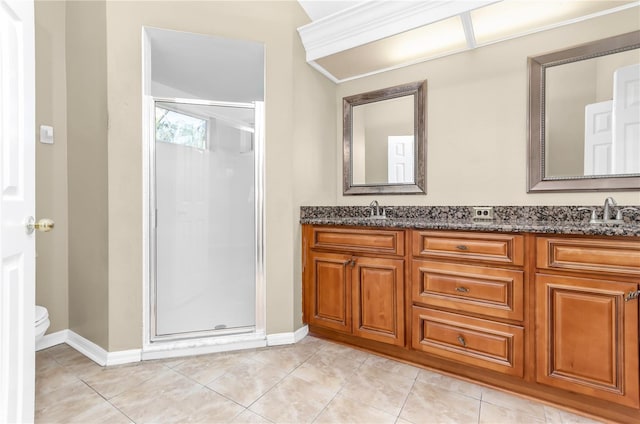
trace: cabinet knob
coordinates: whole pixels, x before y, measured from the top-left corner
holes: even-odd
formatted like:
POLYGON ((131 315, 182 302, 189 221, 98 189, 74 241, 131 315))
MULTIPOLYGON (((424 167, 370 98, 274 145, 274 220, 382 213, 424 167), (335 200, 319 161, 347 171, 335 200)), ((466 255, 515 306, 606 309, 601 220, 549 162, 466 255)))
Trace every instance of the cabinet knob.
POLYGON ((458 342, 464 347, 466 347, 466 341, 462 335, 459 335, 457 338, 458 342))

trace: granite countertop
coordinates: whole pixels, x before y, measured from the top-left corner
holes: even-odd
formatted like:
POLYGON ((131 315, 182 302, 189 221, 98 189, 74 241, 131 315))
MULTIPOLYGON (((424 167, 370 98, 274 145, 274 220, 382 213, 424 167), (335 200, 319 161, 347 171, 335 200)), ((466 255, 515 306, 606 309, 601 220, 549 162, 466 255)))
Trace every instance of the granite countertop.
POLYGON ((627 218, 623 224, 589 224, 588 214, 578 211, 576 207, 495 207, 496 220, 473 221, 468 207, 393 207, 386 219, 368 217, 369 207, 302 207, 300 222, 304 224, 373 227, 479 231, 529 233, 567 234, 617 236, 640 237, 640 213, 627 218))

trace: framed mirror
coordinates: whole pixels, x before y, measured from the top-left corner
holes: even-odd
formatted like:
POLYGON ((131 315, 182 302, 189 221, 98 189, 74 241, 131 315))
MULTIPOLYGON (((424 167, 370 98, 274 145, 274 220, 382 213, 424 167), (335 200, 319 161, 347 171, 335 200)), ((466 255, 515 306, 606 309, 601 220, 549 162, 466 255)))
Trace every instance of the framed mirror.
POLYGON ((529 74, 529 113, 528 192, 557 191, 640 190, 640 30, 629 33, 534 57, 528 58, 529 74))
POLYGON ((426 194, 426 81, 419 81, 347 97, 343 98, 343 194, 348 195, 371 194, 426 194))

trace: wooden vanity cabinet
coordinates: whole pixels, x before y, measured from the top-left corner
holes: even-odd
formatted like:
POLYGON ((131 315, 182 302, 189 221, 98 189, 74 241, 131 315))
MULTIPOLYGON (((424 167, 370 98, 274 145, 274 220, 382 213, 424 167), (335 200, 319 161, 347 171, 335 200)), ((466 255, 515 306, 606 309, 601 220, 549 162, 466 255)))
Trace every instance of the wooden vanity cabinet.
POLYGON ((592 240, 579 238, 538 237, 536 241, 537 248, 535 284, 536 302, 536 378, 539 383, 594 397, 634 408, 640 408, 638 314, 638 299, 629 299, 638 289, 640 278, 640 243, 617 240, 592 240))
POLYGON ((405 308, 405 285, 404 231, 349 229, 325 227, 305 227, 304 237, 309 249, 304 265, 305 317, 310 325, 337 331, 366 339, 393 345, 405 346, 404 312, 405 308))

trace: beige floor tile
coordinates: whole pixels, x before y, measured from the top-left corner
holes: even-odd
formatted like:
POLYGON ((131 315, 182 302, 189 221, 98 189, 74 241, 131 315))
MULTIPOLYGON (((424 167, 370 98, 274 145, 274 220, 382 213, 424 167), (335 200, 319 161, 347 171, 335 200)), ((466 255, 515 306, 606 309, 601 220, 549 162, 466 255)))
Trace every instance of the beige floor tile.
POLYGON ((47 391, 36 391, 35 402, 35 409, 36 413, 43 411, 69 398, 76 398, 81 399, 95 392, 83 382, 75 378, 74 380, 62 387, 47 391))
POLYGON ((185 419, 185 414, 181 407, 181 403, 190 392, 203 387, 173 370, 165 368, 157 373, 157 376, 142 383, 136 387, 128 390, 110 399, 111 403, 138 424, 149 422, 156 422, 169 423, 178 422, 185 419))
POLYGON ((77 382, 64 388, 36 397, 35 423, 130 423, 129 419, 84 383, 78 380, 77 382))
POLYGON ((282 369, 271 367, 267 367, 262 363, 255 361, 251 361, 234 367, 224 374, 216 379, 208 383, 207 386, 222 395, 246 407, 250 405, 287 375, 282 369))
POLYGON ((245 410, 245 408, 205 387, 199 386, 182 395, 177 407, 184 417, 179 421, 185 423, 228 423, 245 410))
POLYGON ((308 423, 312 422, 335 395, 337 391, 330 391, 320 386, 292 376, 289 376, 268 392, 252 405, 249 409, 254 412, 274 422, 291 423, 308 423))
POLYGON ((420 370, 417 377, 417 381, 418 381, 436 386, 440 389, 442 389, 458 393, 463 395, 472 397, 477 399, 481 399, 482 391, 483 387, 466 381, 428 370, 420 370))
POLYGON ((324 339, 309 335, 303 338, 303 339, 296 343, 296 345, 315 345, 318 347, 323 346, 330 343, 330 342, 324 339))
POLYGON ((252 354, 241 352, 239 353, 220 353, 200 356, 191 358, 173 367, 174 370, 204 385, 221 376, 233 368, 253 361, 250 358, 252 354))
POLYGON ((79 380, 74 374, 70 372, 64 367, 55 362, 50 364, 44 369, 37 371, 35 381, 35 391, 36 397, 43 395, 52 391, 58 390, 68 385, 77 383, 79 380))
POLYGON ((551 424, 602 424, 602 422, 589 418, 577 415, 570 412, 566 411, 546 405, 544 407, 545 413, 546 423, 551 424))
POLYGON ((516 410, 498 406, 490 403, 482 402, 481 407, 479 424, 507 424, 522 423, 531 424, 544 423, 545 421, 533 416, 528 415, 518 410, 516 410))
POLYGON ((389 414, 378 409, 361 403, 339 395, 334 398, 314 421, 314 424, 329 424, 342 423, 365 424, 394 424, 397 416, 389 414))
POLYGON ((266 365, 267 366, 279 368, 288 373, 297 367, 302 363, 311 357, 314 353, 314 349, 304 348, 287 347, 272 347, 258 350, 254 352, 251 358, 266 365))
POLYGON ((94 372, 102 367, 73 348, 66 344, 60 344, 39 352, 40 353, 44 353, 55 360, 59 364, 64 367, 70 372, 74 374, 79 378, 83 377, 94 372))
POLYGON ((545 421, 545 413, 544 404, 516 396, 500 391, 484 387, 482 389, 482 401, 485 402, 508 409, 518 411, 523 414, 545 421))
POLYGON ((444 375, 424 370, 332 342, 309 336, 294 345, 154 361, 115 367, 101 367, 66 344, 56 346, 36 353, 36 423, 124 423, 134 420, 136 424, 147 423, 300 423, 314 421, 318 423, 374 423, 378 422, 403 424, 444 423, 507 423, 593 424, 598 422, 566 411, 444 375))
POLYGON ((445 390, 440 390, 435 386, 420 381, 416 381, 399 416, 403 419, 416 424, 427 423, 455 423, 459 424, 474 423, 478 422, 480 407, 480 400, 445 390))
POLYGON ((352 376, 347 381, 340 393, 342 395, 349 398, 380 409, 397 417, 409 393, 414 382, 414 379, 399 376, 374 367, 360 369, 352 376))
POLYGON ((40 351, 36 352, 35 359, 35 367, 36 373, 43 371, 51 367, 60 366, 51 355, 45 351, 40 351))
POLYGON ((348 378, 356 372, 360 365, 360 362, 348 359, 325 355, 315 355, 292 372, 291 375, 311 383, 319 385, 331 390, 338 390, 344 385, 348 378))
POLYGON ((43 351, 54 357, 53 358, 62 365, 66 365, 67 363, 72 362, 78 358, 87 359, 85 356, 67 344, 63 343, 52 347, 43 351))
POLYGON ((161 371, 166 369, 163 365, 155 363, 137 362, 139 363, 116 366, 102 367, 83 377, 84 381, 106 399, 110 399, 119 394, 129 389, 136 387, 145 381, 154 377, 161 371))
POLYGON ((323 346, 321 350, 316 353, 318 355, 324 355, 337 356, 343 358, 350 359, 362 363, 367 359, 373 355, 369 353, 347 346, 332 342, 328 342, 323 346))
POLYGON ((253 412, 246 408, 242 413, 235 418, 231 423, 236 424, 271 424, 271 421, 253 412))
POLYGON ((372 355, 362 364, 362 368, 371 367, 381 369, 399 376, 415 379, 420 369, 416 367, 380 356, 372 355))

